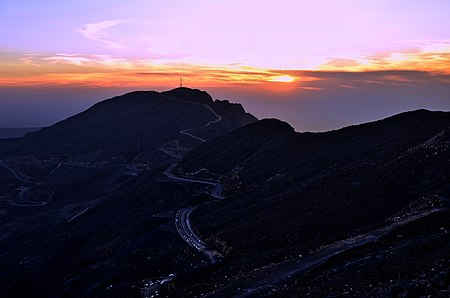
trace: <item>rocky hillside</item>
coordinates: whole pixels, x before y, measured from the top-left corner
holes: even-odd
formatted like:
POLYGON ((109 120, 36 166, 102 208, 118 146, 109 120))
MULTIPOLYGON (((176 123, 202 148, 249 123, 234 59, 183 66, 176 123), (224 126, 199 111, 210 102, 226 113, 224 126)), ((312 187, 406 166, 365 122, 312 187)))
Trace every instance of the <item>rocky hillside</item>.
MULTIPOLYGON (((404 247, 395 252, 402 256, 398 264, 389 264, 390 269, 411 272, 411 277, 388 275, 398 287, 393 292, 406 293, 408 285, 421 278, 426 285, 433 282, 421 276, 435 267, 448 273, 448 265, 445 261, 445 252, 450 246, 446 232, 448 227, 450 188, 450 113, 420 110, 397 115, 383 120, 324 133, 296 133, 288 124, 272 119, 261 120, 201 145, 184 158, 178 171, 192 177, 200 170, 224 181, 228 198, 213 205, 206 205, 194 213, 194 223, 210 245, 233 260, 229 266, 212 278, 211 284, 218 283, 220 274, 235 275, 241 280, 254 280, 252 270, 257 269, 269 284, 271 280, 267 265, 287 260, 300 264, 299 256, 319 254, 326 245, 343 246, 342 240, 368 236, 381 227, 391 227, 392 223, 426 210, 440 209, 434 220, 424 220, 424 226, 416 223, 410 228, 405 228, 404 241, 395 244, 404 247), (420 252, 425 259, 427 254, 435 263, 421 263, 417 266, 404 255, 423 246, 423 241, 430 241, 430 250, 420 252)), ((349 273, 339 269, 339 275, 315 273, 320 280, 301 279, 295 286, 292 280, 277 285, 288 283, 292 296, 300 288, 304 291, 310 283, 317 283, 311 295, 338 295, 345 292, 345 286, 331 291, 341 277, 347 284, 352 283, 349 273), (337 282, 326 282, 328 289, 319 283, 334 277, 337 282)), ((378 274, 386 264, 374 263, 375 258, 365 264, 378 269, 364 271, 365 276, 359 271, 350 271, 358 277, 358 291, 373 295, 390 294, 391 288, 385 289, 385 279, 380 279, 378 274), (364 279, 380 285, 376 291, 363 285, 364 279)), ((236 295, 238 290, 251 285, 238 282, 224 282, 222 295, 236 295)), ((364 252, 357 252, 358 256, 384 254, 390 242, 381 243, 377 246, 364 252)), ((338 270, 347 259, 341 256, 341 260, 325 270, 338 270)), ((274 265, 271 272, 285 272, 274 265)), ((255 292, 255 297, 267 292, 255 292)))
POLYGON ((113 161, 117 162, 146 161, 152 158, 161 146, 170 141, 176 139, 186 147, 194 147, 200 143, 185 135, 179 133, 184 130, 190 130, 198 132, 205 141, 244 125, 256 121, 255 117, 245 112, 241 106, 212 100, 211 96, 206 92, 194 89, 178 88, 167 92, 138 91, 119 96, 100 102, 83 112, 49 127, 27 135, 22 139, 0 144, 0 150, 5 156, 18 155, 33 155, 41 158, 63 157, 67 159, 86 161, 113 161))
POLYGON ((274 119, 257 120, 237 104, 213 100, 205 91, 180 88, 167 92, 133 92, 101 102, 84 112, 23 138, 0 141, 0 259, 0 297, 311 297, 449 297, 450 209, 450 113, 421 110, 401 114, 382 120, 323 133, 298 133, 287 123, 274 119))

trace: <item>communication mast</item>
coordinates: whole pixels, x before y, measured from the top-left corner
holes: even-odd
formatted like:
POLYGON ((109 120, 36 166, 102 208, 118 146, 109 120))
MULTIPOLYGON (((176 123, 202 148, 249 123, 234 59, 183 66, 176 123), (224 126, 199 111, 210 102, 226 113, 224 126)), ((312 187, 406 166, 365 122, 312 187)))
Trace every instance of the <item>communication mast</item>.
POLYGON ((181 76, 180 79, 180 88, 183 87, 183 80, 181 76))

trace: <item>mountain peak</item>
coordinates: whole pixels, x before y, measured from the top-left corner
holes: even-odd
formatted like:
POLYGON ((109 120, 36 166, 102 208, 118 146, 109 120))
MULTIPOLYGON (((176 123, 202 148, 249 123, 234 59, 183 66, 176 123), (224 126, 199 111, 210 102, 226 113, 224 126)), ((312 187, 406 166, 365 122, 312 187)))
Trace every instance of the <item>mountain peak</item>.
POLYGON ((208 93, 197 89, 179 88, 173 90, 161 93, 154 91, 134 91, 99 102, 87 110, 39 131, 29 134, 19 142, 23 144, 16 149, 5 148, 5 153, 18 155, 19 150, 22 155, 39 154, 50 158, 63 154, 69 156, 73 159, 87 161, 107 161, 116 160, 127 161, 134 160, 160 162, 158 155, 160 147, 174 139, 188 149, 199 145, 199 140, 208 140, 257 120, 246 112, 242 107, 238 108, 230 104, 216 104, 208 93), (182 133, 189 130, 190 134, 182 133), (202 106, 208 103, 208 107, 202 106))
POLYGON ((263 129, 274 129, 288 132, 290 131, 294 131, 294 128, 288 123, 278 119, 272 118, 264 118, 266 119, 261 119, 260 121, 255 123, 255 126, 257 126, 263 129))
POLYGON ((183 87, 179 87, 168 91, 161 92, 162 95, 174 98, 195 103, 199 103, 204 104, 212 103, 213 101, 212 97, 205 91, 183 87))
MULTIPOLYGON (((142 90, 136 90, 138 91, 133 91, 117 96, 114 97, 110 99, 109 100, 128 99, 135 99, 144 98, 155 97, 159 96, 159 93, 155 91, 151 91, 147 90, 146 91, 142 90)), ((105 101, 100 101, 103 102, 107 102, 108 100, 103 100, 105 101)))

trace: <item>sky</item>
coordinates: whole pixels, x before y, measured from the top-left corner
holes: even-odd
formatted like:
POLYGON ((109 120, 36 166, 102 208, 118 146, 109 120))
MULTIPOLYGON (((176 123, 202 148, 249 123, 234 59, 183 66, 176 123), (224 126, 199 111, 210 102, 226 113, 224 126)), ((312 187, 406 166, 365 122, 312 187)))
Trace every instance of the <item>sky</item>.
POLYGON ((0 127, 46 126, 82 110, 100 100, 132 90, 165 90, 177 87, 181 75, 186 86, 206 90, 214 97, 242 103, 247 110, 260 118, 273 117, 287 121, 299 131, 322 131, 374 120, 404 111, 420 108, 450 110, 450 1, 378 0, 353 1, 255 0, 179 0, 157 1, 151 0, 107 1, 99 0, 57 1, 51 0, 31 1, 0 1, 0 127))

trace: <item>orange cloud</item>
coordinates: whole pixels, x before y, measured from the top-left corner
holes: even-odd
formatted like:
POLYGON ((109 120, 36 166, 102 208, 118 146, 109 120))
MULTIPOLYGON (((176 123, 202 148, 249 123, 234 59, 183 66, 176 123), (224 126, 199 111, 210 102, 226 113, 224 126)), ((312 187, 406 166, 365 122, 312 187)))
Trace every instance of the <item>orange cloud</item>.
MULTIPOLYGON (((145 88, 156 87, 171 87, 178 82, 178 77, 184 77, 186 83, 192 86, 256 85, 260 87, 275 90, 286 90, 290 88, 299 88, 307 90, 321 90, 320 80, 333 80, 331 73, 362 73, 382 71, 422 71, 432 74, 450 74, 450 42, 427 42, 419 46, 412 46, 407 49, 392 51, 386 51, 364 55, 355 53, 349 54, 355 56, 348 58, 332 58, 315 69, 307 71, 265 69, 243 65, 238 63, 217 66, 189 64, 160 59, 128 59, 121 57, 109 55, 89 55, 60 53, 47 55, 41 54, 15 54, 7 53, 0 58, 1 67, 0 74, 0 85, 4 86, 57 85, 80 85, 102 87, 141 87, 145 88), (318 74, 322 72, 329 73, 324 77, 318 74)), ((385 72, 383 77, 370 75, 362 76, 367 84, 401 84, 412 83, 410 75, 406 76, 402 73, 385 72)), ((104 37, 104 30, 115 25, 118 21, 112 21, 108 23, 96 24, 86 29, 85 33, 93 38, 104 37)), ((335 85, 344 88, 354 88, 351 81, 361 79, 353 76, 343 81, 337 81, 335 85)), ((448 78, 438 78, 443 81, 448 78)))
POLYGON ((178 82, 178 77, 183 76, 186 82, 193 85, 212 86, 227 84, 266 84, 275 77, 286 77, 282 71, 275 71, 236 65, 227 65, 218 67, 199 65, 191 65, 178 63, 160 64, 150 60, 128 60, 106 55, 91 55, 65 54, 45 55, 25 55, 4 67, 0 73, 0 84, 13 86, 22 85, 80 85, 104 87, 122 86, 133 87, 164 86, 173 86, 173 82, 178 82))
POLYGON ((421 47, 415 47, 394 51, 388 51, 373 53, 366 55, 361 55, 357 58, 336 58, 332 59, 318 67, 320 70, 337 71, 366 71, 389 70, 414 70, 445 73, 450 73, 450 42, 445 43, 433 43, 427 44, 421 47))

